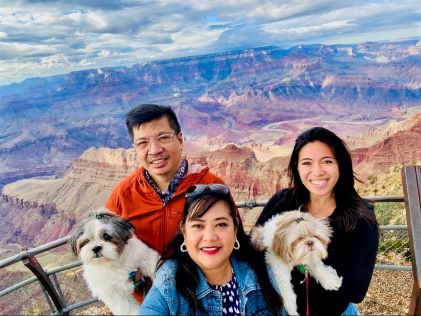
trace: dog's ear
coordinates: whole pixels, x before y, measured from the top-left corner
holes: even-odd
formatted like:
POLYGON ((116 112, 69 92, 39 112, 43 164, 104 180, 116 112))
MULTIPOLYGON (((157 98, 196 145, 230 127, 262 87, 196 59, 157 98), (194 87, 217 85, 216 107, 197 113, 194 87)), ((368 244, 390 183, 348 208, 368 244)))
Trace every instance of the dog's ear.
POLYGON ((291 261, 291 255, 290 251, 292 246, 288 236, 292 232, 291 229, 292 222, 294 222, 294 217, 291 217, 291 214, 287 214, 290 212, 287 212, 272 219, 271 226, 266 233, 268 234, 272 234, 271 239, 271 249, 275 255, 279 257, 282 261, 287 262, 291 261))
POLYGON ((79 256, 78 242, 77 242, 80 236, 82 236, 84 232, 84 221, 77 225, 75 229, 71 235, 69 241, 68 239, 68 243, 72 252, 75 256, 79 256))
POLYGON ((317 220, 316 225, 315 235, 325 247, 327 247, 330 241, 330 239, 333 233, 333 231, 327 219, 323 219, 319 218, 321 219, 315 219, 317 220))
POLYGON ((261 251, 265 250, 265 247, 263 241, 263 226, 255 226, 252 231, 250 235, 251 244, 258 250, 261 251))
POLYGON ((134 226, 128 221, 122 217, 118 216, 116 216, 112 218, 112 220, 113 226, 122 240, 123 240, 126 244, 129 239, 133 237, 135 230, 134 226))

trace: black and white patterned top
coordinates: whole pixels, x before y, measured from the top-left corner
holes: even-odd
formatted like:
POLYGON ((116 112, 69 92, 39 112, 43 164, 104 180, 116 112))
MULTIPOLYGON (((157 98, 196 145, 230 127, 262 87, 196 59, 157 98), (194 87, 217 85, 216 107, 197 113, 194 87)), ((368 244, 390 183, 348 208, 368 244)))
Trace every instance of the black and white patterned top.
POLYGON ((153 179, 150 175, 147 170, 144 170, 144 175, 148 182, 149 182, 159 195, 164 204, 168 204, 167 203, 175 192, 178 186, 181 181, 185 176, 187 172, 188 165, 186 160, 184 158, 181 163, 181 165, 179 169, 170 182, 168 189, 166 192, 162 192, 157 185, 153 179))
POLYGON ((223 285, 210 285, 214 290, 218 290, 222 293, 223 301, 223 311, 222 316, 234 316, 241 315, 240 311, 238 286, 236 278, 233 272, 231 280, 227 283, 223 285))

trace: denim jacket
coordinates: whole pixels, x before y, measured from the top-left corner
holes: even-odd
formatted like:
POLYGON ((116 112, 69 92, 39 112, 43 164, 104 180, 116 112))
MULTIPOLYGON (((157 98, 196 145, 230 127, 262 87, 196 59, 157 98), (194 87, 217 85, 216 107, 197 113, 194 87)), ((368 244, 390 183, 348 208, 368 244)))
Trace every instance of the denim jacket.
MULTIPOLYGON (((176 289, 175 276, 177 265, 176 260, 167 260, 158 271, 152 287, 146 297, 140 308, 140 315, 188 315, 192 314, 187 301, 176 289)), ((237 280, 240 300, 240 311, 242 315, 272 315, 265 302, 255 275, 252 270, 246 263, 237 260, 231 256, 231 263, 237 280)), ((222 315, 222 296, 221 292, 212 289, 207 282, 202 272, 197 267, 199 276, 199 282, 195 295, 209 315, 222 315)))

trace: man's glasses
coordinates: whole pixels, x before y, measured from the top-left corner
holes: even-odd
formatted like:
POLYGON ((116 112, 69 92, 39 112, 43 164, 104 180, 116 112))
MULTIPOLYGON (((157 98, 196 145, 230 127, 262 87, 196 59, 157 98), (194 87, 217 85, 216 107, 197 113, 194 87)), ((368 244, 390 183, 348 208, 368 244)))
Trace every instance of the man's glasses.
POLYGON ((164 146, 171 143, 173 141, 173 137, 176 133, 164 133, 166 134, 161 134, 157 136, 150 136, 150 137, 137 140, 134 142, 134 146, 139 150, 142 151, 146 151, 150 149, 151 144, 153 140, 157 142, 159 145, 164 146))
POLYGON ((188 198, 194 197, 202 194, 205 192, 215 193, 224 195, 228 195, 230 191, 228 187, 226 185, 214 183, 215 184, 199 184, 190 186, 186 191, 185 197, 188 198))

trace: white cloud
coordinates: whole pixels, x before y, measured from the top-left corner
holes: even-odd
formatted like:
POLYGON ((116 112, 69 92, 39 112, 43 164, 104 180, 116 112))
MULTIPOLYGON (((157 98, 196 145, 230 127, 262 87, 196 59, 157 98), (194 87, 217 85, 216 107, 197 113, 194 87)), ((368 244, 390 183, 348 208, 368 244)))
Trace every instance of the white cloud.
POLYGON ((80 22, 82 19, 82 13, 80 12, 72 12, 68 14, 65 14, 62 19, 63 20, 69 19, 70 20, 76 22, 80 22))
POLYGON ((0 85, 27 76, 63 73, 89 67, 94 68, 106 66, 129 65, 149 60, 182 56, 186 54, 211 53, 218 51, 265 45, 276 45, 286 47, 303 43, 324 43, 392 39, 420 34, 421 11, 419 1, 411 0, 392 1, 374 0, 370 1, 306 0, 172 0, 138 1, 134 0, 97 2, 83 0, 61 1, 0 0, 0 85))
POLYGON ((287 19, 299 15, 312 14, 310 13, 320 9, 327 5, 332 7, 333 4, 328 5, 331 1, 321 1, 307 0, 305 1, 286 1, 283 3, 269 1, 265 2, 258 6, 256 6, 247 13, 247 16, 254 18, 260 18, 266 20, 270 19, 272 20, 287 19))
POLYGON ((66 66, 71 65, 71 63, 68 58, 68 57, 62 54, 56 54, 47 57, 41 58, 40 63, 40 68, 49 68, 49 69, 57 67, 66 66))
POLYGON ((303 34, 319 32, 335 30, 340 29, 347 27, 354 26, 358 26, 353 21, 345 20, 339 21, 333 21, 318 25, 311 25, 285 29, 277 27, 276 23, 264 26, 263 30, 269 33, 280 34, 290 33, 293 34, 303 34))
POLYGON ((206 26, 202 25, 193 25, 185 28, 179 32, 175 33, 171 36, 173 43, 168 45, 161 45, 162 49, 166 51, 170 51, 180 49, 185 49, 187 48, 192 49, 196 49, 205 46, 210 45, 214 42, 218 40, 219 36, 223 33, 223 29, 209 30, 206 26))
POLYGON ((108 24, 105 18, 100 14, 96 12, 89 12, 86 16, 87 21, 95 28, 98 29, 105 29, 108 25, 108 24))
POLYGON ((99 57, 109 57, 111 54, 112 53, 108 50, 101 50, 98 54, 99 57))
POLYGON ((84 67, 87 66, 93 66, 94 64, 93 62, 86 59, 82 59, 79 63, 79 65, 84 67))
POLYGON ((28 44, 22 43, 5 43, 0 42, 0 60, 6 60, 11 59, 18 60, 19 58, 32 57, 50 54, 57 52, 55 49, 45 45, 28 44))

